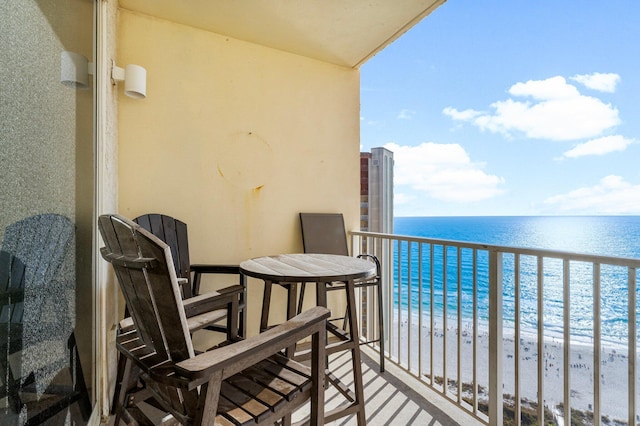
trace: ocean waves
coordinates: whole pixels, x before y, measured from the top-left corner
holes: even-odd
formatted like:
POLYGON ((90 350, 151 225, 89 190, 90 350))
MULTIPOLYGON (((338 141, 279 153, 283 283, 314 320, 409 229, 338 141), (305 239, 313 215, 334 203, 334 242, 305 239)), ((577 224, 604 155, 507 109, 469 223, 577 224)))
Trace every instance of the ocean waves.
MULTIPOLYGON (((572 339, 588 341, 594 337, 595 327, 600 327, 602 339, 614 343, 623 343, 628 340, 629 300, 628 279, 629 271, 626 267, 596 264, 583 261, 562 262, 564 260, 533 255, 518 255, 507 252, 502 256, 503 316, 505 327, 515 324, 517 310, 521 330, 535 333, 541 321, 546 335, 562 337, 564 330, 564 315, 569 314, 569 329, 572 339), (594 306, 598 292, 600 303, 594 306), (595 314, 599 314, 599 321, 594 321, 595 314), (539 304, 539 292, 543 300, 539 304)), ((605 256, 640 257, 640 217, 535 217, 514 217, 508 218, 466 217, 462 218, 397 218, 395 234, 514 247, 535 247, 542 249, 587 253, 605 256)), ((429 314, 432 308, 435 317, 456 317, 460 311, 464 321, 471 321, 475 312, 479 321, 487 322, 489 314, 489 251, 443 245, 396 242, 394 247, 393 298, 405 310, 411 305, 412 312, 418 312, 420 300, 423 314, 429 314)), ((640 317, 639 291, 633 308, 636 320, 640 317)))

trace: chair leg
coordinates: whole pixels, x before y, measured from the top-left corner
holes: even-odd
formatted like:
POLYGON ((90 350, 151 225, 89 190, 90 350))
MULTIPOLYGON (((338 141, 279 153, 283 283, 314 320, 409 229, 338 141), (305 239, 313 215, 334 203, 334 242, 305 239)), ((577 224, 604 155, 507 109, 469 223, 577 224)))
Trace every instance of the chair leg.
POLYGON ((344 317, 343 319, 343 323, 342 327, 344 331, 346 331, 348 330, 349 320, 349 312, 348 307, 345 311, 344 317))
POLYGON ((263 300, 262 304, 262 308, 259 332, 263 332, 267 330, 268 326, 269 316, 269 310, 271 297, 272 285, 272 281, 265 281, 264 284, 263 300))
POLYGON ((300 292, 298 301, 298 305, 297 314, 299 314, 302 312, 302 308, 304 300, 304 294, 306 290, 306 283, 304 282, 302 282, 300 286, 300 292))
MULTIPOLYGON (((382 288, 381 283, 377 283, 379 284, 375 286, 377 294, 378 323, 379 353, 379 369, 380 373, 385 372, 384 339, 384 326, 383 305, 382 288)), ((349 307, 347 307, 343 323, 343 330, 347 331, 349 324, 349 319, 351 316, 349 311, 349 307)), ((368 343, 375 342, 376 340, 366 342, 368 343)), ((364 288, 363 291, 367 291, 364 288)))
POLYGON ((111 414, 116 414, 117 408, 124 401, 121 401, 121 393, 126 367, 126 361, 124 356, 118 353, 117 370, 117 374, 116 378, 115 389, 111 406, 111 414))
POLYGON ((356 316, 355 294, 354 283, 352 280, 345 283, 346 287, 347 308, 350 316, 349 325, 349 333, 353 343, 352 350, 352 366, 355 396, 356 397, 354 403, 358 406, 356 411, 357 425, 362 426, 366 425, 365 402, 364 395, 361 359, 358 338, 358 326, 356 316))
POLYGON ((247 278, 244 274, 240 274, 240 284, 243 288, 239 301, 240 306, 239 315, 239 328, 242 338, 247 338, 247 333, 246 329, 247 325, 247 302, 246 304, 247 297, 247 278))
MULTIPOLYGON (((287 288, 287 319, 293 318, 296 314, 297 310, 297 283, 290 283, 286 286, 287 288)), ((292 359, 295 356, 296 346, 295 342, 293 345, 287 348, 285 352, 287 357, 292 359)), ((289 415, 289 424, 291 419, 289 415)), ((285 420, 285 425, 287 423, 285 420)))
MULTIPOLYGON (((120 420, 123 419, 128 423, 129 414, 127 408, 129 404, 128 400, 137 387, 138 379, 140 372, 139 368, 129 359, 120 353, 119 357, 119 361, 118 369, 120 370, 120 366, 122 365, 122 374, 121 381, 117 384, 116 393, 114 394, 114 398, 112 410, 113 410, 112 414, 115 414, 115 425, 118 425, 120 420)), ((118 373, 120 376, 120 371, 118 373)))

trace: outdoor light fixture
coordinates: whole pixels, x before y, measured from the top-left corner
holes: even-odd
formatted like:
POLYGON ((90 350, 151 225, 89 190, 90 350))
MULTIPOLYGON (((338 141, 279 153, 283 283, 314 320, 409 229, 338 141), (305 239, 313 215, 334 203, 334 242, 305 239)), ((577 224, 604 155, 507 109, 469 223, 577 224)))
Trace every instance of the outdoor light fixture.
POLYGON ((127 65, 124 69, 116 66, 114 61, 112 61, 112 70, 111 77, 114 82, 124 81, 124 94, 132 98, 141 99, 146 98, 146 69, 143 67, 138 65, 132 64, 127 65))
POLYGON ((89 62, 85 56, 74 52, 66 51, 61 52, 61 83, 66 86, 78 89, 89 89, 89 75, 93 73, 93 64, 89 62))
MULTIPOLYGON (((63 51, 61 54, 61 83, 68 87, 79 89, 89 89, 89 76, 94 74, 94 65, 84 56, 75 52, 63 51)), ((114 61, 112 61, 111 77, 114 85, 119 81, 124 81, 124 94, 132 98, 143 99, 146 97, 146 69, 141 66, 133 64, 127 65, 124 69, 116 66, 114 61)))

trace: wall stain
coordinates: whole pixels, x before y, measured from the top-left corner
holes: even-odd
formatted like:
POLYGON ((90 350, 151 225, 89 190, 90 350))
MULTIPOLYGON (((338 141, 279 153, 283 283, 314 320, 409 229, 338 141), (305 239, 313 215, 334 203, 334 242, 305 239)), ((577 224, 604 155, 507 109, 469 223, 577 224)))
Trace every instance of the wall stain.
POLYGON ((245 130, 230 134, 228 143, 223 146, 218 153, 216 161, 217 175, 232 185, 243 190, 247 190, 255 195, 259 193, 267 179, 265 176, 266 170, 265 164, 273 164, 273 149, 266 139, 262 137, 257 133, 251 130, 245 130))

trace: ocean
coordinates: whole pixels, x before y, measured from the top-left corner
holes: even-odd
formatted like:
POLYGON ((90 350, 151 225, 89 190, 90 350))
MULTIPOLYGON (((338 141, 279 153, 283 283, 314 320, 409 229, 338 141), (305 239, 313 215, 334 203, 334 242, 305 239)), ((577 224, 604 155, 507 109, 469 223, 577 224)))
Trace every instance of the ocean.
MULTIPOLYGON (((546 249, 617 257, 640 258, 640 216, 536 216, 484 217, 401 217, 394 220, 394 234, 523 248, 546 249)), ((603 267, 601 289, 601 323, 603 340, 620 343, 626 341, 628 332, 627 301, 627 269, 619 267, 603 267)), ((590 264, 579 263, 571 265, 571 338, 588 341, 593 335, 593 272, 590 264)), ((461 305, 463 319, 471 320, 473 310, 471 253, 461 253, 461 271, 462 300, 457 299, 457 250, 447 250, 447 316, 456 315, 458 301, 461 305)), ((550 258, 544 265, 544 328, 547 335, 562 336, 563 295, 561 262, 550 258)), ((521 325, 524 330, 535 331, 538 322, 537 297, 536 258, 523 256, 521 268, 521 325)), ((417 312, 418 292, 417 266, 412 266, 411 289, 407 284, 408 258, 416 259, 417 247, 413 245, 410 256, 405 245, 400 247, 402 261, 399 269, 396 255, 394 269, 395 295, 399 295, 403 311, 407 311, 410 299, 413 312, 417 312), (405 279, 401 287, 397 286, 398 270, 405 279)), ((488 253, 479 252, 478 257, 478 280, 477 313, 481 321, 488 320, 488 253)), ((504 288, 504 320, 507 327, 513 324, 515 311, 513 273, 513 257, 506 255, 503 264, 504 288)), ((444 307, 442 261, 444 255, 441 247, 434 246, 434 276, 433 303, 435 311, 441 315, 444 307)), ((423 312, 429 312, 429 265, 423 267, 423 312)), ((428 260, 430 247, 426 246, 422 256, 428 260)), ((637 317, 640 317, 640 307, 636 306, 637 317)), ((637 300, 640 302, 640 285, 637 300)))

